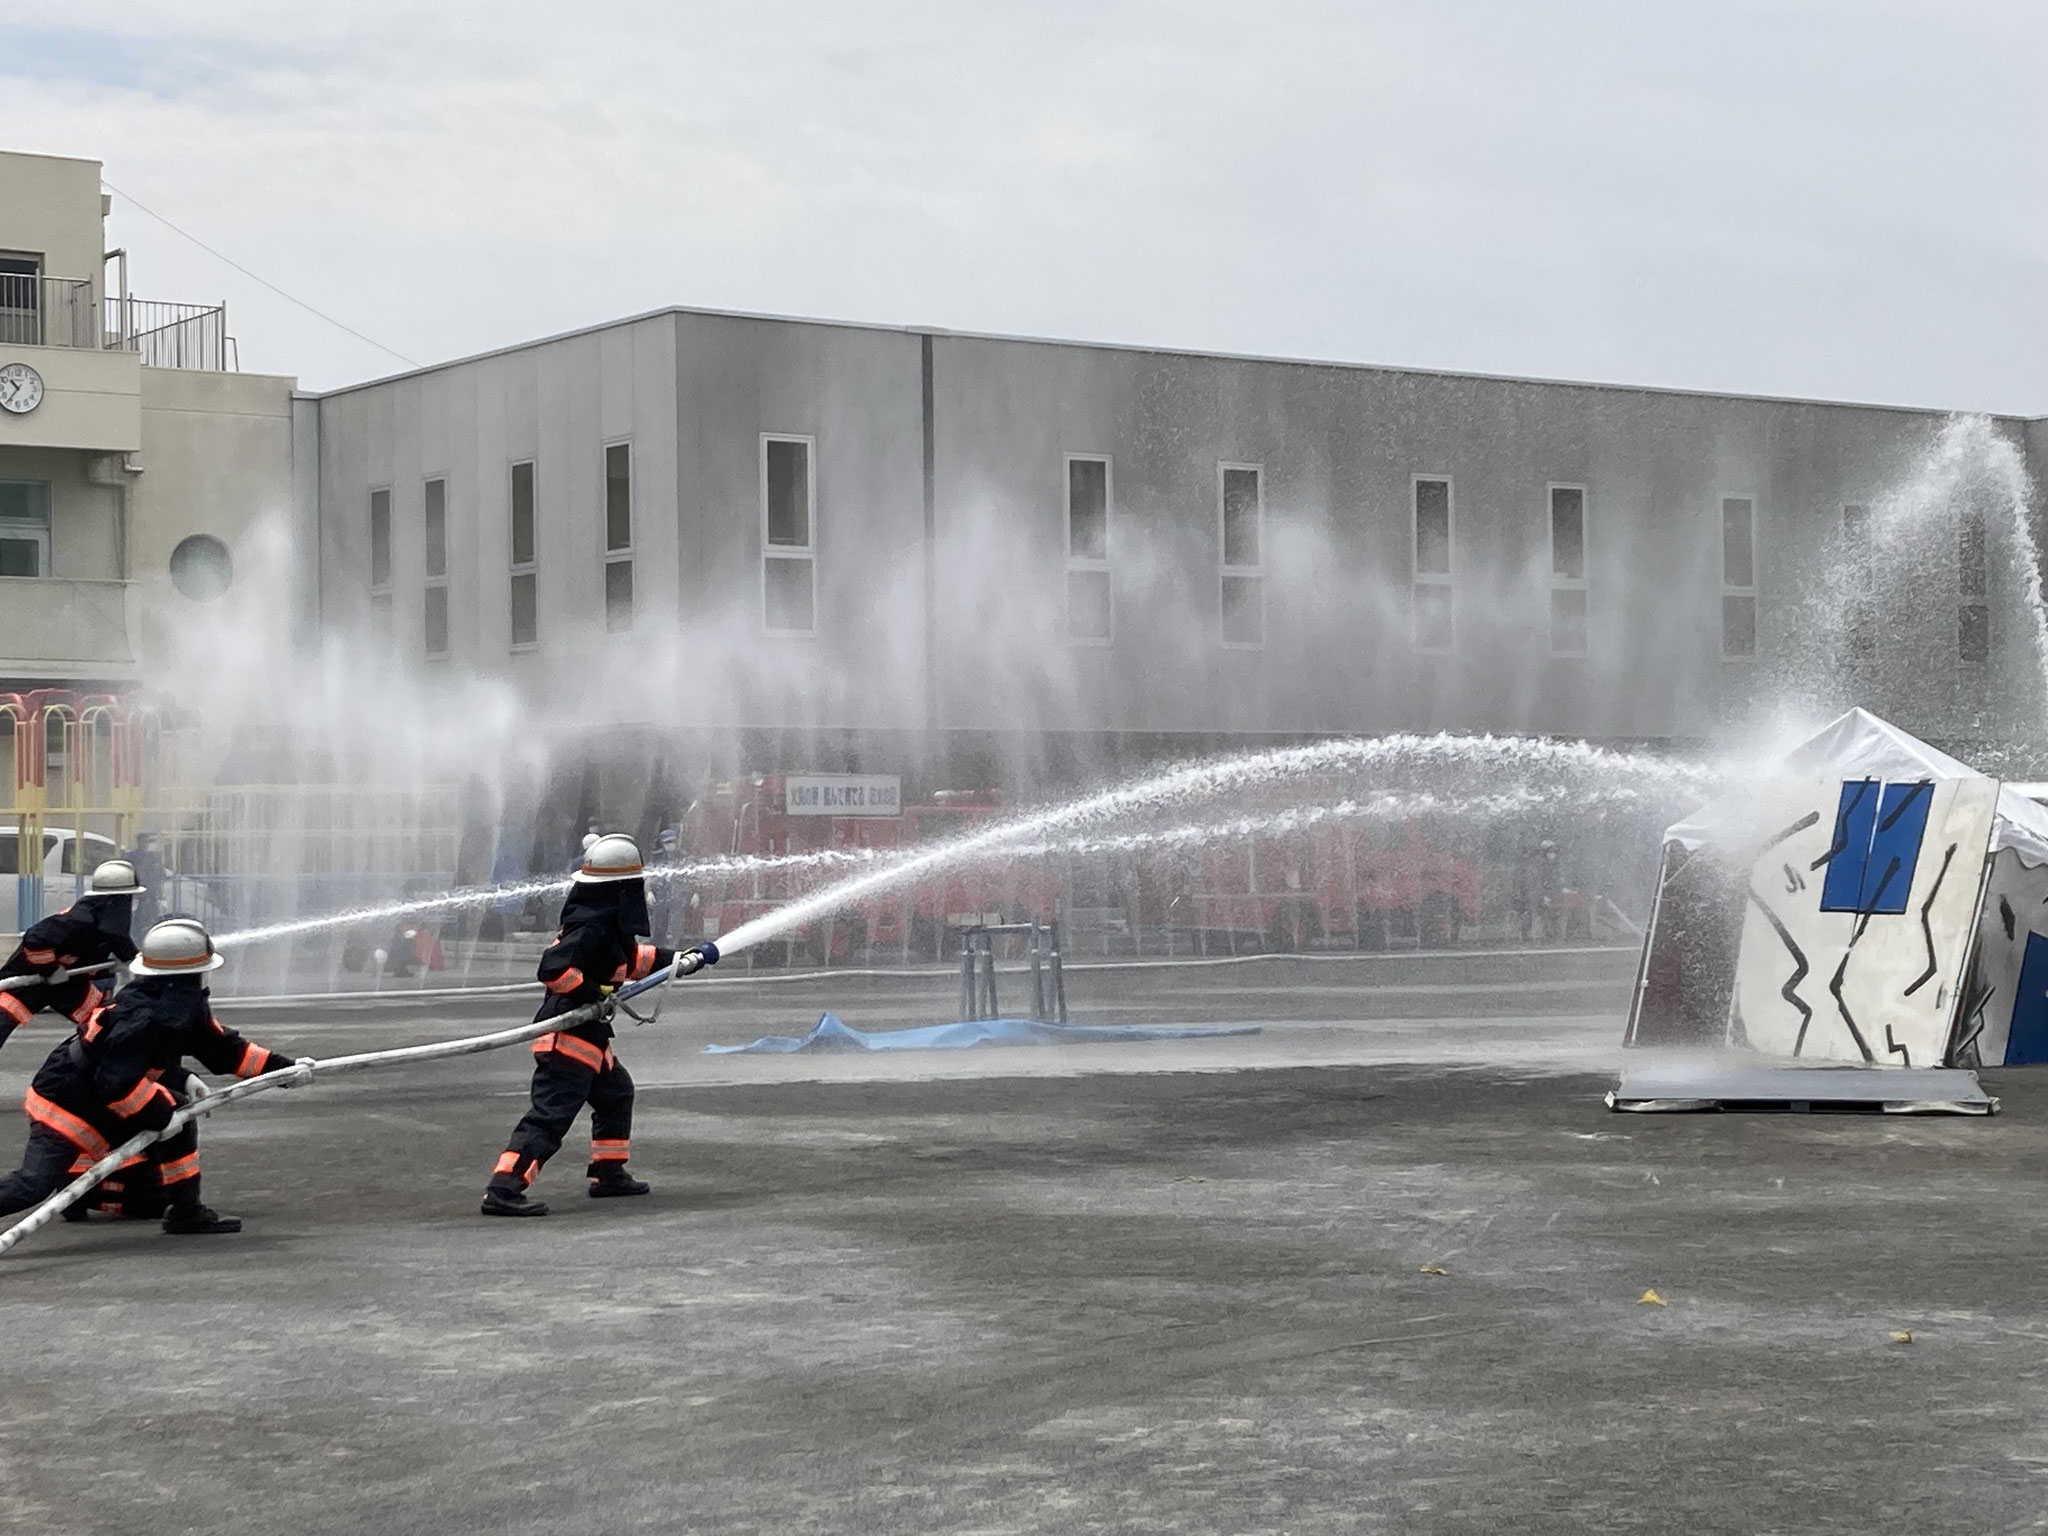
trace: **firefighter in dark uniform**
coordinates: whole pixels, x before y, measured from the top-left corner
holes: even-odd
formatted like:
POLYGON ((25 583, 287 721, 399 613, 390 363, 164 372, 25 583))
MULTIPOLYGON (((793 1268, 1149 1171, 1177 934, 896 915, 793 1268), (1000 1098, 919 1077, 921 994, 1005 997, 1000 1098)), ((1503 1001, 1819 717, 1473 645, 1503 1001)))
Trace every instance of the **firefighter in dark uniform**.
POLYGON ((109 961, 133 961, 138 950, 130 935, 134 897, 143 893, 132 864, 119 859, 103 862, 91 874, 87 893, 71 907, 29 926, 16 950, 0 967, 0 980, 34 976, 38 981, 0 992, 0 1044, 42 1010, 60 1013, 80 1028, 111 997, 115 988, 111 974, 102 973, 98 981, 70 973, 109 961))
MULTIPOLYGON (((51 1053, 34 1078, 23 1105, 32 1125, 21 1168, 0 1181, 0 1214, 38 1205, 83 1169, 141 1131, 164 1128, 179 1103, 179 1089, 192 1090, 182 1059, 190 1055, 212 1073, 246 1077, 309 1064, 245 1041, 214 1018, 203 976, 223 963, 204 928, 192 919, 171 919, 152 927, 129 968, 134 979, 78 1032, 51 1053)), ((233 1233, 242 1229, 239 1219, 219 1215, 201 1203, 197 1127, 189 1121, 173 1136, 153 1143, 117 1172, 123 1176, 143 1164, 162 1203, 162 1229, 171 1234, 233 1233)))
MULTIPOLYGON (((634 1088, 630 1075, 613 1053, 611 1023, 599 1020, 540 1037, 532 1046, 536 1059, 529 1110, 514 1129, 507 1149, 499 1156, 481 1206, 484 1215, 545 1216, 548 1207, 524 1194, 544 1163, 559 1150, 584 1104, 591 1107, 591 1153, 586 1172, 592 1199, 647 1194, 649 1186, 627 1173, 634 1088)), ((548 992, 535 1021, 558 1017, 604 997, 619 985, 677 965, 678 952, 646 941, 649 919, 642 856, 632 838, 611 834, 589 844, 575 873, 556 940, 543 954, 536 973, 548 992)), ((715 947, 703 946, 684 955, 705 964, 716 958, 715 947)))

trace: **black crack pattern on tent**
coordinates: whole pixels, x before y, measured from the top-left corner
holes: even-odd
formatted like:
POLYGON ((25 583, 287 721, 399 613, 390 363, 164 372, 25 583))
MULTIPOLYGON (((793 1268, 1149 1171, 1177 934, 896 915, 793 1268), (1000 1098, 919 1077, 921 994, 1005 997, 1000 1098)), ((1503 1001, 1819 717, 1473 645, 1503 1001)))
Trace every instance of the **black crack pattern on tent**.
POLYGON ((1881 832, 1889 831, 1923 795, 1931 798, 1934 787, 1932 781, 1922 780, 1912 784, 1907 795, 1894 807, 1890 815, 1884 818, 1877 829, 1881 832))
MULTIPOLYGON (((1931 931, 1931 908, 1939 892, 1959 845, 1952 843, 1947 849, 1940 868, 1921 909, 1920 920, 1927 953, 1926 970, 1904 989, 1903 995, 1910 997, 1936 975, 1939 968, 1931 931)), ((2012 933, 2010 908, 2006 907, 2008 938, 2012 933)))
MULTIPOLYGON (((1758 851, 1758 858, 1803 831, 1817 824, 1821 818, 1819 812, 1810 812, 1767 840, 1758 851)), ((1825 859, 1815 863, 1812 867, 1817 869, 1825 859)), ((1832 851, 1827 857, 1833 857, 1832 851)))
POLYGON ((2016 936, 2016 915, 2007 897, 2001 893, 1999 900, 1999 911, 2005 937, 2009 943, 2014 941, 2016 936))
POLYGON ((1764 916, 1794 961, 1794 968, 1780 990, 1780 996, 1800 1013, 1801 1021, 1792 1053, 1797 1056, 1813 1014, 1812 1008, 1795 991, 1810 972, 1809 961, 1780 918, 1755 891, 1750 890, 1750 898, 1764 916))
MULTIPOLYGON (((1866 1062, 1874 1064, 1876 1059, 1868 1043, 1847 1007, 1842 991, 1842 984, 1856 945, 1867 931, 1871 914, 1865 913, 1860 915, 1850 941, 1843 954, 1842 960, 1829 984, 1829 991, 1834 998, 1840 1015, 1853 1040, 1866 1062)), ((1794 1056, 1800 1053, 1795 1042, 1794 1056)), ((1880 895, 1884 886, 1881 881, 1879 889, 1880 895)))
MULTIPOLYGON (((1866 922, 1868 917, 1880 909, 1884 897, 1889 886, 1903 867, 1902 860, 1895 854, 1888 864, 1862 915, 1866 922)), ((1861 933, 1861 924, 1857 932, 1861 933)))
MULTIPOLYGON (((1811 971, 1809 961, 1779 917, 1752 888, 1749 897, 1766 919, 1794 961, 1794 968, 1780 990, 1780 996, 1800 1014, 1801 1019, 1793 1054, 1798 1055, 1798 1043, 1803 1042, 1813 1014, 1812 1008, 1797 994, 1797 989, 1811 971)), ((1758 857, 1820 822, 1819 812, 1810 812, 1767 840, 1758 851, 1758 857)), ((1737 1028, 1742 1029, 1738 997, 1735 1010, 1737 1028)), ((1746 1044, 1746 1028, 1743 1033, 1746 1044)))
MULTIPOLYGON (((1851 811, 1857 807, 1866 793, 1879 786, 1879 781, 1866 779, 1857 782, 1856 793, 1847 804, 1840 807, 1837 814, 1832 844, 1826 852, 1811 864, 1810 871, 1818 871, 1843 852, 1847 845, 1847 827, 1851 811)), ((1801 825, 1811 825, 1820 819, 1817 812, 1801 825)))

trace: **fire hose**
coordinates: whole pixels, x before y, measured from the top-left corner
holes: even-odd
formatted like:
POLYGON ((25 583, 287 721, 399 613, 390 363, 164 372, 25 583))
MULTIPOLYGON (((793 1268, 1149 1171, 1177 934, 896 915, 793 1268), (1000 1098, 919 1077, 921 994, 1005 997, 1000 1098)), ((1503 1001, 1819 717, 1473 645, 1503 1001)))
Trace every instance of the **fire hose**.
POLYGON ((108 961, 92 965, 69 968, 58 974, 45 975, 34 973, 0 979, 0 991, 12 991, 40 985, 60 985, 72 978, 99 974, 117 969, 120 961, 108 961))
POLYGON ((620 1009, 639 1022, 645 1022, 625 1004, 679 976, 689 976, 718 958, 716 946, 708 943, 679 953, 673 966, 641 980, 625 984, 602 999, 558 1016, 482 1035, 319 1060, 306 1058, 292 1065, 212 1091, 178 1108, 162 1128, 137 1133, 35 1207, 0 1235, 1 1255, 54 1219, 122 1165, 159 1140, 172 1136, 194 1118, 269 1089, 307 1084, 318 1075, 482 1053, 611 1018, 620 1009))

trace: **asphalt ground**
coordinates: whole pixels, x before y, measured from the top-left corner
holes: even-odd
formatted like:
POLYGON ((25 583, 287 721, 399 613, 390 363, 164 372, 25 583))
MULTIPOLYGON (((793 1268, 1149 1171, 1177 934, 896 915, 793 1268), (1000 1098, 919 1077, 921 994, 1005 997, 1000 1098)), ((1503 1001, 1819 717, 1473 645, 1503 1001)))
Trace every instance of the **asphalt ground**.
MULTIPOLYGON (((933 1022, 951 994, 915 977, 677 987, 662 1020, 621 1047, 642 1082, 633 1165, 657 1187, 644 1201, 584 1200, 573 1147, 536 1188, 557 1210, 540 1222, 486 1221, 474 1203, 524 1094, 519 1052, 269 1094, 222 1113, 203 1130, 208 1199, 248 1220, 240 1236, 174 1240, 139 1222, 52 1226, 0 1261, 0 1519, 36 1532, 617 1532, 2048 1531, 2048 1292, 2038 1278, 2048 1225, 2048 1079, 1987 1072, 2006 1113, 1989 1120, 1821 1116, 1613 1116, 1603 1109, 1628 970, 1623 962, 1521 960, 1519 993, 1479 967, 1408 974, 1277 961, 1228 971, 1093 973, 1070 986, 1077 1016, 1135 1022, 1264 1021, 1258 1037, 1135 1046, 845 1057, 704 1057, 702 1041, 801 1031, 824 1005, 863 1026, 933 1022), (1382 1005, 1429 984, 1434 1018, 1382 1005)), ((524 1016, 525 998, 236 1007, 253 1037, 316 1055, 468 1032, 524 1016)), ((0 1059, 0 1102, 14 1102, 42 1041, 23 1035, 0 1059)))

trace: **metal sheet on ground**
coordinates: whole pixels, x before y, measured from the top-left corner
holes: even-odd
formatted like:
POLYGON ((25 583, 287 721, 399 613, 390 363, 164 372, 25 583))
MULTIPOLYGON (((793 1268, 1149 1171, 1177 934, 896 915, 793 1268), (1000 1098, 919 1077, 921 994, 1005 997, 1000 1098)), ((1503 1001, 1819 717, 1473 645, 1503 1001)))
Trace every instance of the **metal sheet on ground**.
POLYGON ((1987 1115, 1996 1112, 1997 1100, 1984 1092, 1974 1072, 1950 1068, 1888 1068, 1872 1066, 1790 1066, 1718 1059, 1628 1065, 1607 1100, 1610 1108, 1638 1112, 1675 1112, 1731 1108, 1840 1110, 1853 1109, 1890 1113, 1945 1113, 1987 1115))

